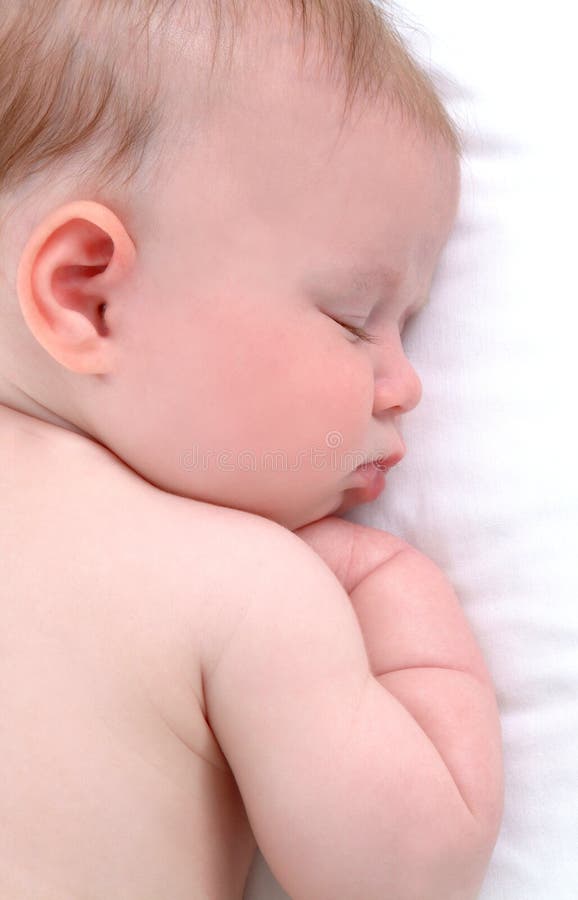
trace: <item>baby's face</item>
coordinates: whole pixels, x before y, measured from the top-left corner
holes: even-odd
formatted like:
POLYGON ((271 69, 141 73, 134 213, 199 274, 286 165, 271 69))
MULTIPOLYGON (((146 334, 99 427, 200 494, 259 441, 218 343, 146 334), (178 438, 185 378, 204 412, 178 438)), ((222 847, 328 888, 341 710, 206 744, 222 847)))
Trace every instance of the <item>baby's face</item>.
POLYGON ((375 109, 348 124, 337 144, 341 100, 329 88, 274 76, 242 95, 241 90, 213 120, 212 129, 182 151, 158 194, 150 239, 138 248, 138 300, 127 314, 131 335, 116 382, 115 398, 100 418, 102 440, 149 480, 174 493, 267 516, 292 529, 371 498, 359 491, 358 465, 404 448, 400 436, 401 418, 421 400, 421 383, 404 352, 401 335, 406 321, 426 302, 439 256, 451 230, 459 196, 459 164, 449 150, 433 147, 375 109), (377 343, 363 342, 335 320, 370 331, 377 343))

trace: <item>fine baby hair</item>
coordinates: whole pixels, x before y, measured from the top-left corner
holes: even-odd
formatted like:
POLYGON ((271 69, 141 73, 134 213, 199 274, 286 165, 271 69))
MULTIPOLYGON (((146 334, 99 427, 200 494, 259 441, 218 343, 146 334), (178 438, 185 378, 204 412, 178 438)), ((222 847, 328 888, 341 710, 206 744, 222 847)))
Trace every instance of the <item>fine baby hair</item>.
MULTIPOLYGON (((15 209, 23 210, 29 197, 35 206, 46 187, 65 182, 72 195, 102 200, 130 217, 131 202, 154 177, 155 162, 163 158, 175 142, 178 124, 171 116, 170 94, 180 89, 171 76, 171 58, 184 54, 196 74, 197 95, 190 97, 188 129, 202 128, 203 119, 234 76, 239 52, 251 31, 256 41, 269 34, 275 41, 275 24, 290 14, 293 34, 302 38, 302 63, 309 59, 308 41, 315 46, 316 73, 343 86, 345 95, 344 121, 358 98, 373 103, 384 97, 405 117, 431 136, 440 136, 461 156, 461 136, 445 110, 431 79, 407 50, 394 24, 393 5, 361 0, 132 0, 30 0, 15 4, 10 0, 0 0, 0 226, 3 238, 15 209)), ((256 43, 245 50, 247 64, 257 65, 260 58, 256 43)))

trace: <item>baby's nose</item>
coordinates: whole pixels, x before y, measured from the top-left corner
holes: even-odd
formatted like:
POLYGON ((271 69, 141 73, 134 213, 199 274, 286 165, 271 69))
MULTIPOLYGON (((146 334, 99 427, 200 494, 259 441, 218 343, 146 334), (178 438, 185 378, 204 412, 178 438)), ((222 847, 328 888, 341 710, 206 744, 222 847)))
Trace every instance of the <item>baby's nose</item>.
POLYGON ((393 410, 398 413, 406 413, 417 407, 422 397, 423 392, 422 381, 403 351, 393 355, 380 366, 379 371, 376 375, 373 416, 377 416, 393 410))

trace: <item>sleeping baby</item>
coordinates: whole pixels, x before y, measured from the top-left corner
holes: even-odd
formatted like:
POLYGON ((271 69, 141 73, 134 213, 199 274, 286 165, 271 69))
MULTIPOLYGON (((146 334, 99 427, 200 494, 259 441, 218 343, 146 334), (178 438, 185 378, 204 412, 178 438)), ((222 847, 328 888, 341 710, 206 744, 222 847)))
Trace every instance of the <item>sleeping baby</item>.
POLYGON ((473 900, 479 893, 503 815, 500 723, 491 679, 450 582, 430 559, 393 534, 350 523, 338 516, 381 495, 390 469, 404 457, 401 421, 421 400, 421 382, 403 350, 403 328, 427 301, 436 268, 455 221, 460 195, 460 139, 426 73, 412 60, 388 15, 367 0, 245 0, 241 4, 155 0, 40 0, 0 6, 0 179, 2 280, 0 284, 0 581, 2 585, 0 897, 19 900, 240 900, 257 844, 280 884, 293 900, 473 900))

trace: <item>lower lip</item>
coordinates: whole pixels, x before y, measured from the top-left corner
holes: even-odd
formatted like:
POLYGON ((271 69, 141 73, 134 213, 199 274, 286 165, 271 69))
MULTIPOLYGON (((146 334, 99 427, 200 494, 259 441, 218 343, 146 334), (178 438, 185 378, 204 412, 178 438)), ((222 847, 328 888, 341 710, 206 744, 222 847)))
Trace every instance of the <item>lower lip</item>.
POLYGON ((356 486, 361 492, 363 498, 363 502, 370 502, 375 499, 381 494, 385 487, 386 481, 386 474, 384 470, 378 468, 372 463, 357 468, 354 474, 359 476, 359 482, 356 486))

